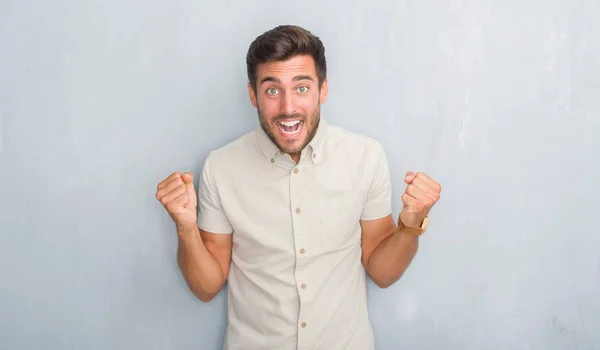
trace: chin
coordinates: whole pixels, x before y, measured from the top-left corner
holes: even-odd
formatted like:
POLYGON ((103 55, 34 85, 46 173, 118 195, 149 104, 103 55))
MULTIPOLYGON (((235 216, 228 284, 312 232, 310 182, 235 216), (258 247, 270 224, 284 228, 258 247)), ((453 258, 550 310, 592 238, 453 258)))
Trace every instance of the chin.
POLYGON ((305 145, 306 141, 306 135, 300 135, 296 138, 292 139, 279 137, 279 134, 276 141, 277 145, 283 152, 291 154, 300 153, 305 145))

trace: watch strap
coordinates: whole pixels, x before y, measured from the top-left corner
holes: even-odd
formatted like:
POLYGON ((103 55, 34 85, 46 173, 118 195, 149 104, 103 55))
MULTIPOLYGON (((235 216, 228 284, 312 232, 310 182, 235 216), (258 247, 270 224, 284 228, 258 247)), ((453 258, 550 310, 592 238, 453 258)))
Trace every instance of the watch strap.
POLYGON ((408 227, 403 224, 401 220, 398 220, 398 227, 399 231, 409 235, 418 236, 422 235, 426 230, 427 229, 428 221, 428 216, 426 216, 423 221, 420 227, 408 227))

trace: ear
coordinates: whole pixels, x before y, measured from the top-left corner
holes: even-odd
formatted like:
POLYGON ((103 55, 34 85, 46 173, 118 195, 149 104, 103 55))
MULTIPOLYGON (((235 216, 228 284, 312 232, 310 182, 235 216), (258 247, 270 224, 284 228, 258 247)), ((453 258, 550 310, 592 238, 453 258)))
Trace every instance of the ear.
POLYGON ((256 109, 257 107, 257 99, 256 94, 253 87, 252 86, 252 85, 249 81, 248 86, 248 91, 250 100, 252 104, 256 109))
POLYGON ((325 78, 321 86, 320 93, 320 100, 321 104, 325 103, 327 99, 328 93, 328 80, 329 79, 325 78))

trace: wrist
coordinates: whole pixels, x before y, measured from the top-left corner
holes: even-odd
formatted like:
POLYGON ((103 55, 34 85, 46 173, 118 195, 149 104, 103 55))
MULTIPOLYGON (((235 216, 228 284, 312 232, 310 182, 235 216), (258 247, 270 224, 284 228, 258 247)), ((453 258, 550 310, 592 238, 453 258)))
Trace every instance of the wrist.
POLYGON ((411 235, 417 236, 421 235, 426 231, 428 224, 428 215, 419 222, 415 220, 402 220, 402 216, 400 216, 398 222, 398 231, 411 235))
POLYGON ((425 218, 420 219, 412 217, 407 212, 403 211, 399 215, 397 224, 400 227, 417 228, 422 226, 425 220, 425 218), (408 214, 409 218, 406 217, 408 214))
POLYGON ((406 227, 411 228, 418 228, 422 226, 424 221, 424 219, 420 220, 422 221, 414 222, 408 221, 408 223, 405 223, 400 217, 399 219, 398 226, 406 227))
POLYGON ((182 239, 184 239, 198 235, 199 235, 199 230, 197 225, 196 224, 192 225, 181 225, 177 224, 177 230, 178 236, 182 239))

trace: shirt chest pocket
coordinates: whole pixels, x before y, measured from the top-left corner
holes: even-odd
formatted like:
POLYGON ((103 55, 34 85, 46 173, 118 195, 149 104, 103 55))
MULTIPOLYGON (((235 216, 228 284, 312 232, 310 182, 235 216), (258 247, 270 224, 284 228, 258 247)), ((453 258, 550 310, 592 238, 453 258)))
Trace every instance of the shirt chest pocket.
POLYGON ((363 206, 363 199, 358 195, 339 195, 319 198, 318 202, 319 212, 318 229, 322 244, 328 249, 335 249, 357 244, 360 244, 360 218, 363 206))

